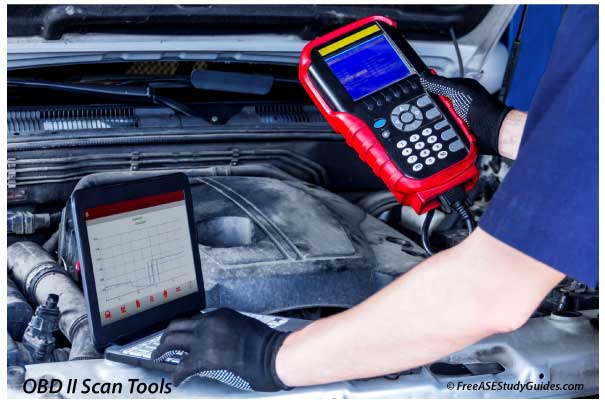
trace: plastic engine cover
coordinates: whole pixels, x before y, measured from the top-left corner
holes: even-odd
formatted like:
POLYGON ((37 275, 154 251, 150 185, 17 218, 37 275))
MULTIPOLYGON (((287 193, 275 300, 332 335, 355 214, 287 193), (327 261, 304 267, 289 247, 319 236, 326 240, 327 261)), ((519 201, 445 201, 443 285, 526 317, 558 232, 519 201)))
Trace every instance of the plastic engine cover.
MULTIPOLYGON (((406 237, 337 195, 307 183, 254 177, 190 177, 194 211, 208 307, 223 306, 250 312, 271 313, 301 308, 320 307, 349 307, 361 301, 422 260, 423 251, 406 237)), ((70 218, 65 216, 59 251, 66 268, 72 272, 75 265, 75 242, 70 218)))

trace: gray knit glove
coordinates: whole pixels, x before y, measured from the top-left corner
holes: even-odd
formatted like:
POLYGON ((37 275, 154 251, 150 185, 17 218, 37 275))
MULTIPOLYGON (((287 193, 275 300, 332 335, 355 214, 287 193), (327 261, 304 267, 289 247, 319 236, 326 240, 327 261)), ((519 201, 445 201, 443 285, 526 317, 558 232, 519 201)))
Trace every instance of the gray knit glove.
POLYGON ((451 100, 455 111, 461 119, 465 122, 476 137, 478 149, 481 154, 498 155, 498 145, 500 128, 505 117, 512 108, 502 103, 475 80, 467 78, 447 78, 425 72, 419 78, 426 91, 443 96, 451 100))

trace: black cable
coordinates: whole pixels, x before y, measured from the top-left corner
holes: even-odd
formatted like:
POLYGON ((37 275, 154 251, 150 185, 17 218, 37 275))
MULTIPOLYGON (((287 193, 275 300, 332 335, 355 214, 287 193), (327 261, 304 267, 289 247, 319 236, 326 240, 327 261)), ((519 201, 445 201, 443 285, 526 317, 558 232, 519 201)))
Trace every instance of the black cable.
POLYGON ((464 72, 464 67, 463 63, 460 49, 459 45, 453 26, 450 26, 449 31, 451 37, 453 42, 457 57, 458 61, 459 69, 459 75, 460 77, 464 77, 465 73, 464 72))
MULTIPOLYGON (((459 217, 465 222, 469 236, 475 228, 475 224, 473 217, 466 204, 467 194, 462 186, 457 186, 440 195, 439 197, 443 210, 449 214, 452 210, 456 212, 459 217)), ((421 237, 422 245, 427 254, 430 256, 437 252, 430 246, 429 231, 430 225, 434 215, 435 211, 431 210, 426 216, 421 229, 421 237)))
MULTIPOLYGON (((428 256, 431 256, 437 252, 432 247, 430 243, 430 235, 429 233, 430 225, 434 216, 435 210, 432 210, 427 213, 421 229, 421 237, 422 245, 428 256)), ((464 202, 460 201, 456 201, 450 205, 452 208, 465 223, 469 234, 470 235, 475 228, 475 224, 471 214, 464 202)))
POLYGON ((430 246, 429 232, 430 224, 433 218, 435 212, 434 209, 427 213, 421 230, 421 235, 422 245, 427 254, 431 257, 436 251, 430 246))
POLYGON ((466 206, 463 201, 455 201, 452 205, 452 207, 456 212, 460 218, 464 220, 469 234, 470 235, 475 228, 475 224, 473 220, 472 216, 470 212, 466 206))

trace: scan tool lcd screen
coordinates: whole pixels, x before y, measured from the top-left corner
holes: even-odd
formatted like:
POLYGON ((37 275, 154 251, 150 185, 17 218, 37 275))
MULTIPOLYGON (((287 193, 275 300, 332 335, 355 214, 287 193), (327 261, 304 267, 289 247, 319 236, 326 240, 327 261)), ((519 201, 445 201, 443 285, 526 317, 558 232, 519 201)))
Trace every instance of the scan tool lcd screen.
POLYGON ((352 98, 356 101, 410 75, 410 71, 384 34, 381 34, 358 44, 335 55, 327 57, 325 61, 352 98))
POLYGON ((135 199, 85 209, 85 217, 95 284, 102 327, 198 291, 184 190, 172 192, 135 199))

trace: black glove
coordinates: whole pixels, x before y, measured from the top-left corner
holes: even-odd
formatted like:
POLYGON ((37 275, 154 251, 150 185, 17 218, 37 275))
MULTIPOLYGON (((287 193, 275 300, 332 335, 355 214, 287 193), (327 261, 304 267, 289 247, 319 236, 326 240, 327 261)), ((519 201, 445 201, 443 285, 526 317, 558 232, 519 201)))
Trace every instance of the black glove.
POLYGON ((286 337, 289 333, 274 330, 262 322, 229 309, 223 308, 204 314, 196 319, 176 320, 171 323, 161 337, 160 344, 151 356, 156 362, 160 362, 171 356, 186 353, 172 374, 172 382, 177 386, 195 375, 214 379, 242 390, 255 391, 276 391, 289 388, 280 381, 275 371, 275 360, 277 352, 286 337))
POLYGON ((425 72, 420 75, 421 84, 427 91, 450 99, 457 114, 463 119, 470 129, 476 135, 478 149, 481 154, 499 155, 498 146, 500 128, 505 117, 512 108, 505 105, 492 95, 474 79, 464 78, 447 78, 425 72))

